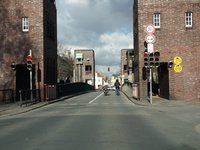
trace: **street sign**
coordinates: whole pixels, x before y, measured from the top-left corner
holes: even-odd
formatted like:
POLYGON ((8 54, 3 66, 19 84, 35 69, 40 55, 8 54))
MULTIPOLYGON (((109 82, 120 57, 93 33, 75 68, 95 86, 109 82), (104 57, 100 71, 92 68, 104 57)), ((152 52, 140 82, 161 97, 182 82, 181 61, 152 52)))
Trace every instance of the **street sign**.
POLYGON ((146 30, 145 30, 147 34, 153 34, 155 32, 155 28, 154 25, 150 24, 146 25, 146 30))
POLYGON ((180 73, 182 70, 182 66, 180 65, 176 65, 174 66, 174 70, 176 73, 180 73))
POLYGON ((147 50, 149 53, 153 53, 154 52, 154 48, 153 44, 148 44, 147 46, 147 50))
POLYGON ((148 44, 152 44, 155 43, 156 38, 155 37, 154 35, 147 35, 145 36, 145 40, 148 44))
POLYGON ((180 65, 182 62, 182 58, 178 56, 174 57, 174 64, 176 65, 180 65))

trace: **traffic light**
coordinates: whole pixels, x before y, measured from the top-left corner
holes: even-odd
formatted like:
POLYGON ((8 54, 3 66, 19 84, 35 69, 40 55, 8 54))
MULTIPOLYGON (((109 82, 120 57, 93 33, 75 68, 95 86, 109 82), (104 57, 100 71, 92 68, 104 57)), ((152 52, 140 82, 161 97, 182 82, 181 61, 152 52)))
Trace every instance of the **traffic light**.
POLYGON ((108 67, 108 73, 110 71, 110 67, 108 67))
POLYGON ((155 67, 159 67, 160 63, 160 52, 157 51, 155 52, 154 53, 155 65, 154 63, 155 67))
POLYGON ((168 68, 172 68, 173 66, 173 61, 171 59, 168 63, 168 68))
POLYGON ((28 70, 32 70, 32 60, 27 60, 27 68, 28 70))
POLYGON ((32 57, 33 56, 29 55, 26 57, 27 63, 27 68, 30 72, 32 69, 32 57))
POLYGON ((144 42, 144 47, 147 48, 148 43, 145 41, 144 42))
POLYGON ((11 69, 15 70, 16 69, 16 65, 15 62, 12 62, 11 65, 11 69))
POLYGON ((149 63, 149 54, 150 53, 146 52, 144 54, 144 67, 148 67, 149 63))
POLYGON ((153 53, 150 53, 149 56, 149 66, 152 67, 154 66, 154 57, 153 53))

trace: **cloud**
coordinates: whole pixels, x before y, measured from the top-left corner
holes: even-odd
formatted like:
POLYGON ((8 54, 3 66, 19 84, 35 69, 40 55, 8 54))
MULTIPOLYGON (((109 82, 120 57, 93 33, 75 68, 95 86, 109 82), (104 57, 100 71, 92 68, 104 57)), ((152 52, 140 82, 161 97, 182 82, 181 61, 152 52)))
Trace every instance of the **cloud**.
POLYGON ((96 58, 96 66, 102 66, 101 68, 108 66, 120 66, 120 53, 121 49, 126 48, 133 48, 132 19, 133 21, 132 14, 133 0, 71 0, 64 0, 64 4, 61 0, 57 1, 58 21, 58 41, 60 44, 65 45, 73 49, 82 48, 91 48, 95 50, 96 58))

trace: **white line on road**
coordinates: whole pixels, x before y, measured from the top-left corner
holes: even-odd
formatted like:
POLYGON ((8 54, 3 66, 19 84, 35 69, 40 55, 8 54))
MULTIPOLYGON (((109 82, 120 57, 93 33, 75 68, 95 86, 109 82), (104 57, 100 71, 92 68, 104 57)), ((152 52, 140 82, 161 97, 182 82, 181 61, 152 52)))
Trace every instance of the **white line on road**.
POLYGON ((89 104, 93 103, 95 101, 101 96, 104 94, 102 93, 95 98, 89 102, 89 104))

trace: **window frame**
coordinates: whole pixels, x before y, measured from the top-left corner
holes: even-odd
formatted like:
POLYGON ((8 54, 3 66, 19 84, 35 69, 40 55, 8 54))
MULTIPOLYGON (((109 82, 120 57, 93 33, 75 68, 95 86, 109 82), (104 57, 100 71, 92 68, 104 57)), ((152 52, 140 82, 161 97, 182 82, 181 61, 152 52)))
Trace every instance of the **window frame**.
POLYGON ((191 28, 193 25, 193 13, 191 12, 185 12, 185 27, 187 28, 191 28))
POLYGON ((22 17, 22 31, 24 32, 28 32, 29 30, 29 18, 27 17, 22 17))
POLYGON ((158 13, 154 13, 153 16, 153 24, 157 30, 158 29, 161 28, 161 14, 157 12, 158 13))

